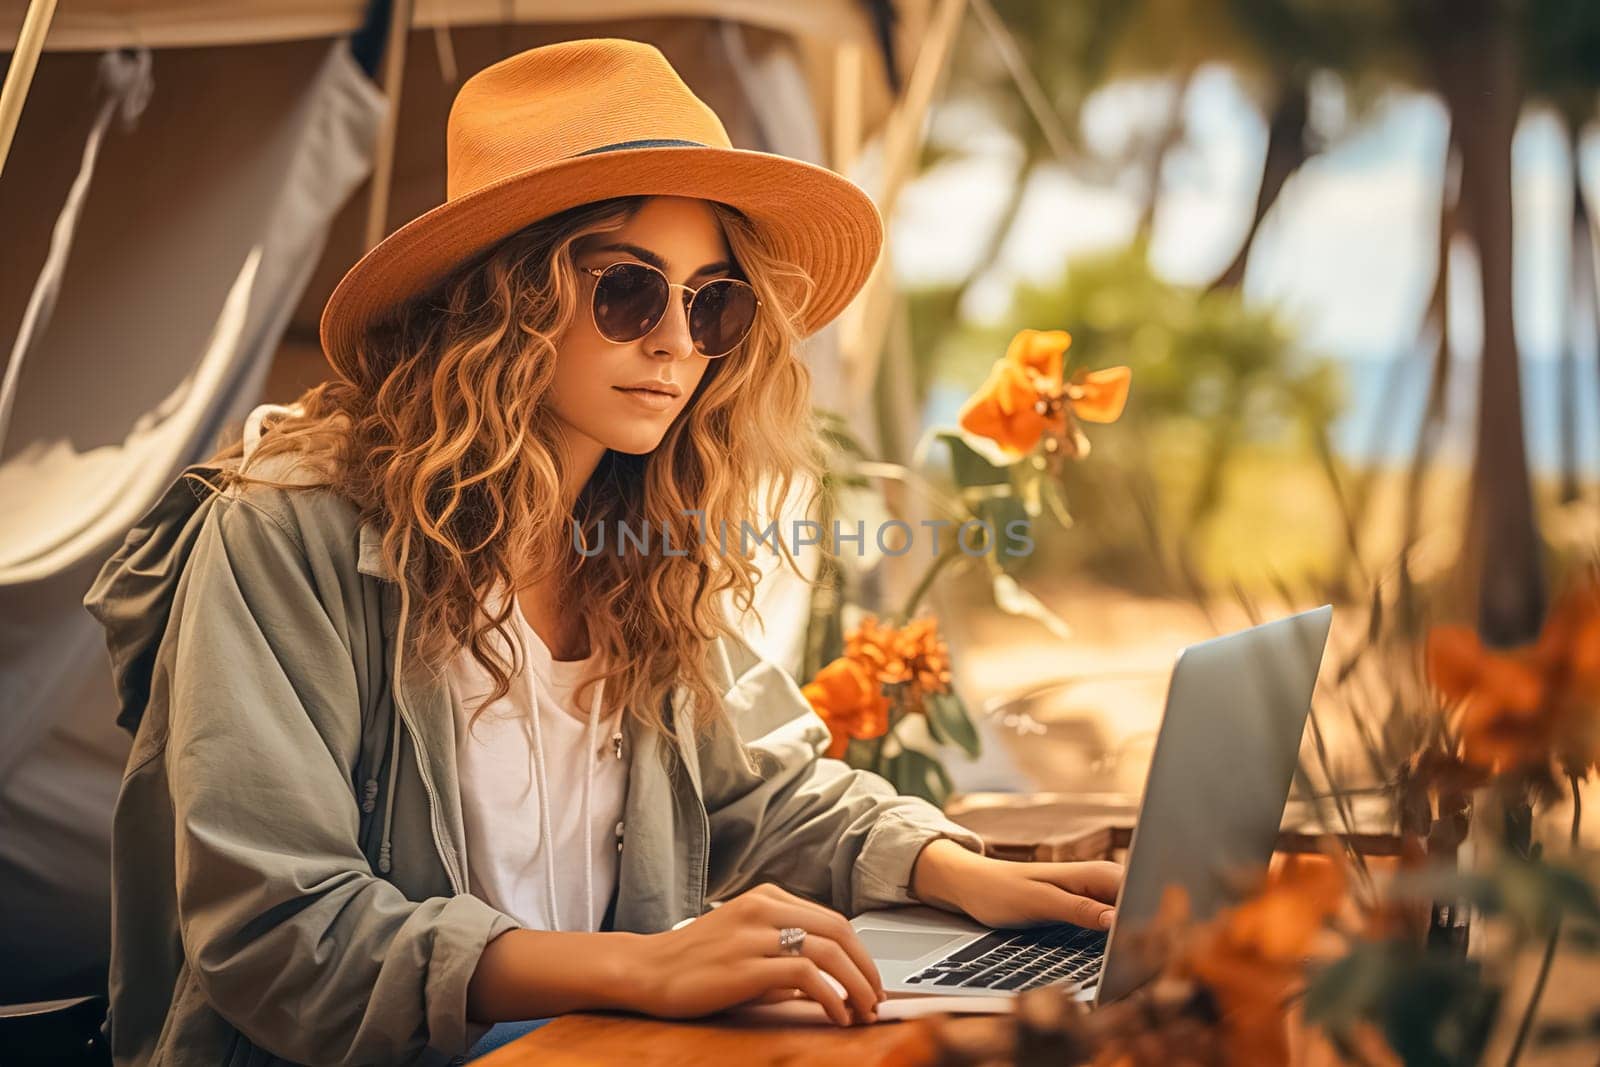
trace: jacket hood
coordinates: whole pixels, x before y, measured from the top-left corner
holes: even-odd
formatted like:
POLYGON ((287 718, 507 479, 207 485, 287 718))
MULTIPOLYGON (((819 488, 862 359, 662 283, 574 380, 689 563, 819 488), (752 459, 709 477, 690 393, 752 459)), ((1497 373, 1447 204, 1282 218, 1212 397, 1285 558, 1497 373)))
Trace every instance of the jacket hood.
MULTIPOLYGON (((180 580, 208 513, 215 507, 224 465, 201 464, 187 467, 143 517, 129 531, 119 549, 106 561, 84 598, 83 605, 104 627, 119 704, 117 723, 131 732, 136 732, 147 705, 157 650, 165 633, 180 580)), ((243 428, 243 457, 228 466, 248 462, 270 418, 296 410, 275 405, 260 405, 250 413, 243 428)), ((361 531, 361 569, 369 573, 382 572, 376 531, 364 525, 361 531)), ((291 458, 284 463, 273 459, 258 465, 261 475, 292 481, 304 476, 291 458)))
POLYGON ((179 581, 207 513, 215 505, 217 467, 190 466, 170 485, 154 506, 133 526, 118 549, 103 566, 83 600, 84 606, 105 628, 119 708, 117 723, 131 732, 136 731, 147 704, 156 653, 167 626, 179 581))

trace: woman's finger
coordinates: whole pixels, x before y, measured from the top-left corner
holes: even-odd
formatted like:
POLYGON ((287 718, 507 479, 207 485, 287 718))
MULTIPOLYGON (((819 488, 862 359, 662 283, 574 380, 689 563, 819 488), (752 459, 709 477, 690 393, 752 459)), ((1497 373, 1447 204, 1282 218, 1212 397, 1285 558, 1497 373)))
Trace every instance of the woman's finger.
POLYGON ((835 941, 817 934, 809 934, 801 946, 801 954, 839 982, 845 991, 859 1018, 865 1021, 874 1021, 879 1000, 878 991, 848 954, 835 941))
POLYGON ((1109 905, 1065 890, 1051 883, 1042 881, 1030 881, 1025 891, 1028 912, 1040 920, 1067 922, 1090 929, 1110 929, 1114 916, 1114 909, 1109 905))
POLYGON ((821 905, 773 887, 775 891, 766 901, 764 917, 780 926, 797 926, 811 933, 822 935, 840 946, 870 983, 877 998, 881 1000, 884 994, 881 976, 875 963, 854 929, 842 915, 821 905))
POLYGON ((746 966, 764 991, 798 989, 820 1005, 832 1021, 846 1027, 851 1021, 850 1011, 844 999, 827 981, 815 963, 803 957, 771 957, 748 961, 746 966))
POLYGON ((1036 880, 1048 882, 1072 893, 1110 904, 1115 902, 1123 880, 1124 869, 1121 865, 1106 861, 1070 863, 1046 863, 1028 864, 1027 876, 1036 880))

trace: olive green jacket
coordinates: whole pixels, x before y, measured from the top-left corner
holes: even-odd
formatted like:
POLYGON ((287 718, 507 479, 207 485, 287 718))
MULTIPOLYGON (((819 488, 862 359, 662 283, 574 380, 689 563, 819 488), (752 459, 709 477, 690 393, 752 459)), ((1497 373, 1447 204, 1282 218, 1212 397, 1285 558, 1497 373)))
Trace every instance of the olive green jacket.
MULTIPOLYGON (((457 1063, 481 1031, 466 1015, 466 988, 485 944, 517 922, 472 895, 466 865, 450 691, 445 681, 394 680, 399 588, 383 567, 378 531, 330 489, 305 488, 214 491, 215 468, 194 467, 174 483, 103 568, 84 603, 106 628, 123 725, 136 733, 114 815, 110 1040, 117 1064, 199 1065, 457 1063)), ((829 736, 790 676, 740 642, 718 641, 710 654, 733 728, 687 734, 687 689, 674 691, 673 735, 624 726, 629 770, 618 878, 605 925, 625 931, 657 932, 750 885, 769 880, 848 913, 908 902, 908 876, 922 845, 939 836, 981 849, 978 839, 921 800, 897 796, 883 779, 820 756, 829 736)))

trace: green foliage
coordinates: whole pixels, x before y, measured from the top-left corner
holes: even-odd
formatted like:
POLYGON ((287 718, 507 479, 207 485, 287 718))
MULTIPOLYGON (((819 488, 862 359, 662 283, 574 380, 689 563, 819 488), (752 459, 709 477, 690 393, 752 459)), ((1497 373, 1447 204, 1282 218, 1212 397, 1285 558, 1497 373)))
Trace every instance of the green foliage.
POLYGON ((1030 465, 1021 463, 1003 467, 994 465, 972 448, 960 434, 942 431, 935 436, 949 448, 952 476, 956 490, 964 504, 979 521, 986 523, 995 533, 996 543, 974 546, 974 551, 982 551, 1008 573, 1020 568, 1026 559, 1024 555, 1005 552, 1007 531, 1012 523, 1027 521, 1031 517, 1022 495, 1022 485, 1037 484, 1038 472, 1030 465))
POLYGON ((936 694, 930 697, 925 708, 926 720, 930 735, 940 744, 955 744, 970 756, 975 758, 981 753, 981 742, 969 712, 959 695, 953 692, 946 694, 936 694))
POLYGON ((1496 1016, 1500 991, 1487 981, 1481 964, 1455 954, 1429 950, 1409 942, 1391 941, 1356 942, 1349 954, 1313 975, 1304 998, 1306 1022, 1324 1027, 1336 1043, 1346 1049, 1353 1047, 1351 1032, 1359 1023, 1375 1024, 1402 1062, 1411 1067, 1464 1067, 1480 1062, 1482 1050, 1496 1016))
POLYGON ((1600 897, 1589 873, 1577 868, 1540 859, 1527 860, 1508 854, 1489 866, 1469 871, 1450 871, 1411 876, 1396 887, 1403 893, 1415 899, 1458 899, 1471 904, 1485 917, 1507 920, 1522 937, 1549 937, 1565 924, 1568 932, 1581 934, 1585 930, 1600 927, 1600 897))
MULTIPOLYGON (((1303 1000, 1307 1022, 1324 1027, 1340 1047, 1352 1047, 1351 1035, 1358 1023, 1375 1025, 1404 1064, 1455 1067, 1478 1063, 1504 994, 1504 974, 1492 973, 1482 959, 1465 957, 1457 948, 1432 946, 1404 939, 1353 940, 1346 954, 1312 974, 1303 1000)), ((1600 927, 1600 899, 1590 873, 1564 863, 1522 858, 1508 852, 1477 869, 1443 869, 1402 875, 1391 888, 1392 900, 1430 903, 1441 899, 1472 905, 1476 922, 1505 925, 1515 934, 1512 947, 1554 940, 1559 934, 1573 947, 1595 951, 1600 927)))

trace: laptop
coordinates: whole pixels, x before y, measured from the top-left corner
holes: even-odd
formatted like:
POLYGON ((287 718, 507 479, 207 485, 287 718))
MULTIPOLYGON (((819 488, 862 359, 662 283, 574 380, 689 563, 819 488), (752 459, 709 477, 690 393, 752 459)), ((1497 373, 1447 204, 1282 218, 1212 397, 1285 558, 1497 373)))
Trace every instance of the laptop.
POLYGON ((851 922, 876 964, 891 998, 936 995, 1009 996, 1047 984, 1072 983, 1080 1000, 1105 1003, 1126 995, 1154 976, 1156 964, 1137 951, 1135 932, 1154 919, 1165 887, 1175 884, 1187 889, 1193 916, 1202 919, 1233 900, 1239 874, 1267 864, 1276 842, 1331 621, 1332 606, 1325 606, 1187 647, 1176 662, 1129 851, 1113 929, 1109 933, 1061 923, 1020 930, 995 930, 950 913, 922 906, 864 912, 851 922))

